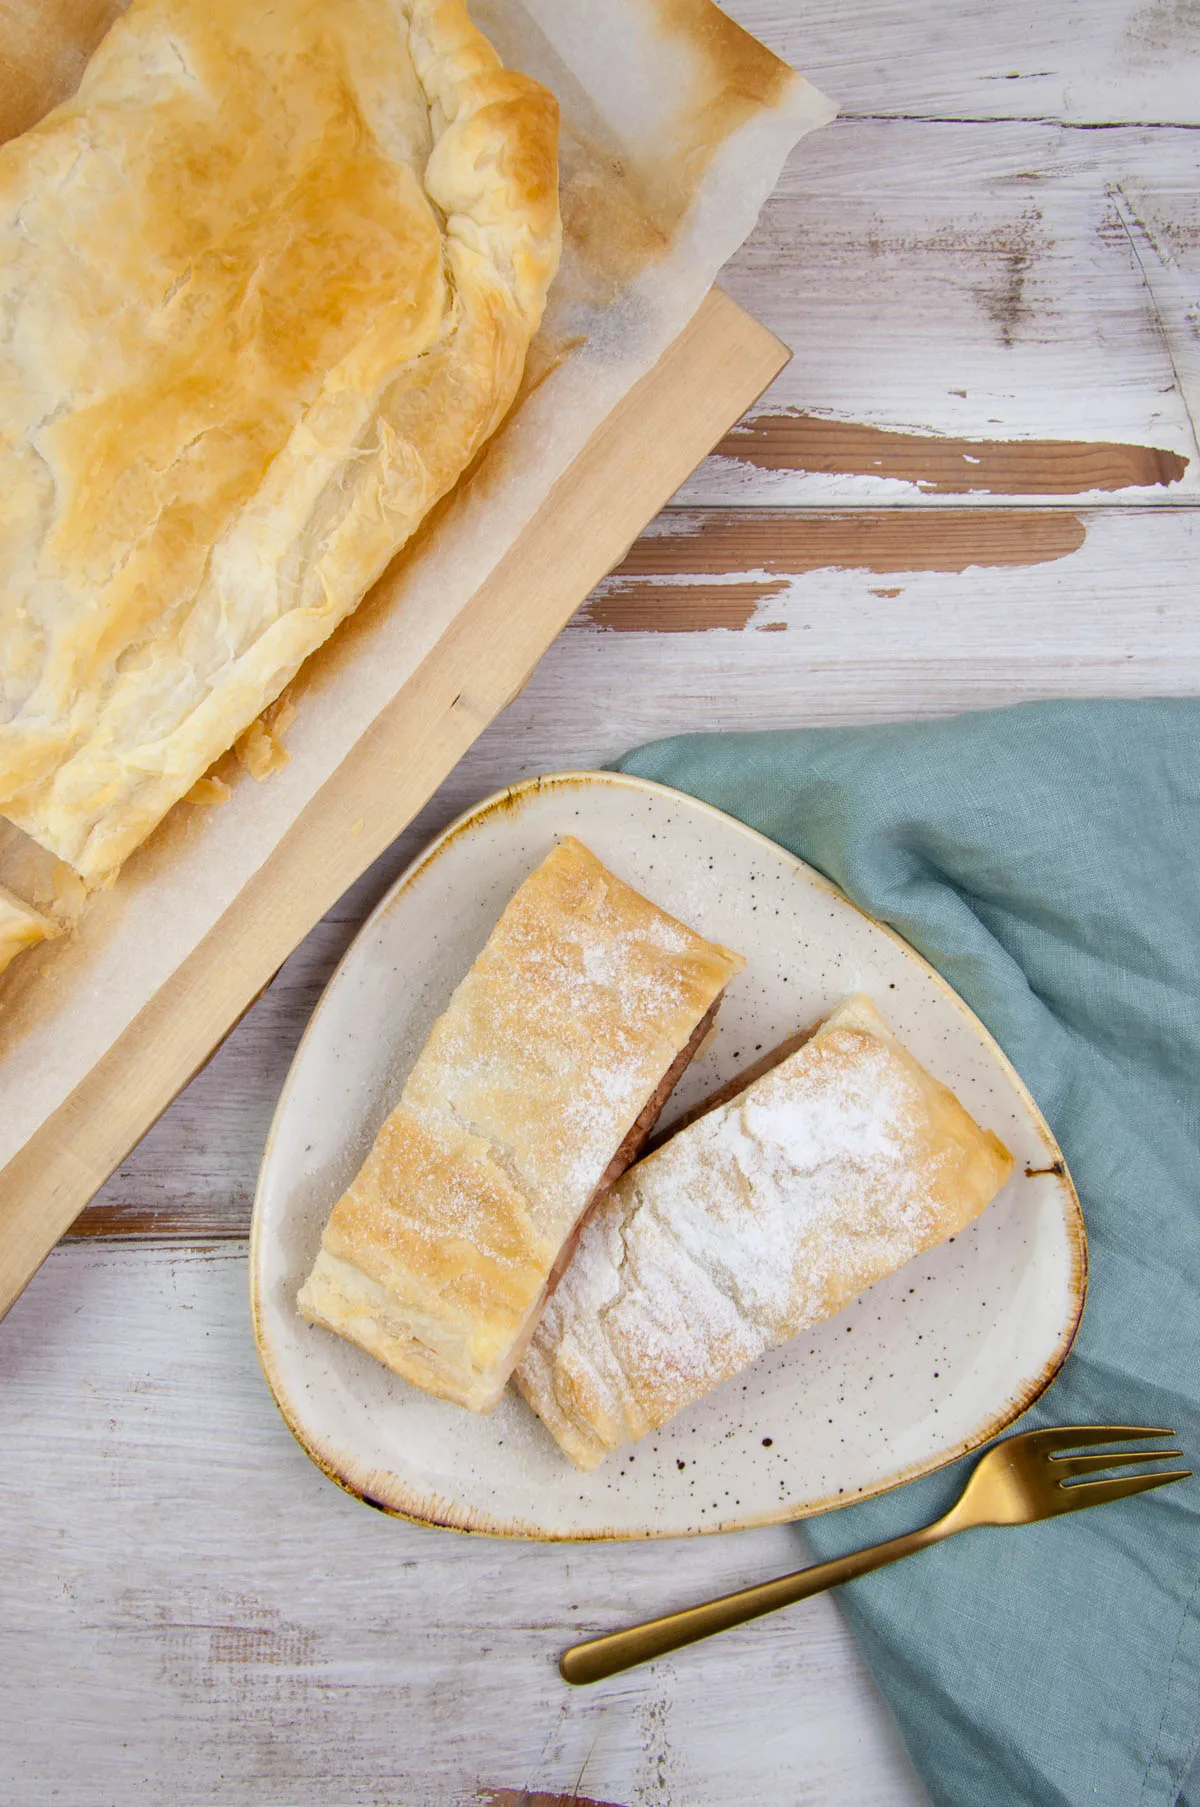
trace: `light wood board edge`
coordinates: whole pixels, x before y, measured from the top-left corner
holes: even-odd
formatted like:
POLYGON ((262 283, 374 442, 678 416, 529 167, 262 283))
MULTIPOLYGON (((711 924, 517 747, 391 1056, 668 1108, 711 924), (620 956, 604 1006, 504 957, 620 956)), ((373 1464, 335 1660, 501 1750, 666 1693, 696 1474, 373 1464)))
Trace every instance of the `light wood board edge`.
POLYGON ((5 1312, 75 1217, 224 1038, 310 929, 408 824, 487 725, 521 689, 544 652, 587 595, 734 421, 752 404, 788 361, 788 349, 716 288, 660 361, 609 416, 554 488, 519 540, 393 701, 383 710, 222 918, 57 1111, 0 1173, 0 1316, 5 1312))

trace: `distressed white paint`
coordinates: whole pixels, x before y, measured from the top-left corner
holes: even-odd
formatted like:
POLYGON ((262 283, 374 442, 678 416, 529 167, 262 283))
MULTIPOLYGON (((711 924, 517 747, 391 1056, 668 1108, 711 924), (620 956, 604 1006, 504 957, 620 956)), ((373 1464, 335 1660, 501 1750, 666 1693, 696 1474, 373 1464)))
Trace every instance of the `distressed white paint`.
MULTIPOLYGON (((799 1558, 787 1529, 671 1548, 513 1548, 422 1532, 375 1517, 324 1482, 283 1431, 253 1362, 239 1249, 139 1244, 61 1250, 0 1327, 0 1563, 0 1798, 16 1807, 152 1802, 467 1807, 480 1785, 564 1789, 637 1807, 910 1806, 921 1793, 833 1605, 822 1600, 597 1691, 566 1694, 551 1666, 562 1637, 775 1571, 799 1558)), ((1194 502, 1200 242, 1200 109, 1200 39, 1193 0, 1105 0, 1056 8, 1040 0, 965 0, 921 9, 884 0, 728 0, 729 10, 841 101, 843 120, 804 144, 727 285, 796 348, 795 361, 762 407, 965 436, 1099 438, 1165 446, 1194 460, 1166 502, 1194 502), (1027 260, 1007 343, 1001 325, 1015 258, 1027 260)), ((742 634, 602 634, 580 619, 409 831, 295 954, 262 1002, 106 1189, 105 1198, 220 1234, 244 1223, 265 1128, 294 1044, 321 983, 373 898, 438 826, 495 786, 534 771, 601 763, 638 741, 671 732, 897 719, 1048 696, 1200 693, 1195 587, 1200 513, 1135 507, 1089 513, 1086 546, 1057 564, 946 575, 819 571, 797 577, 742 634)), ((814 505, 920 501, 912 486, 755 473, 710 462, 684 492, 686 500, 814 505)))
MULTIPOLYGON (((1195 423, 1200 417, 1200 26, 1195 0, 1098 0, 1090 6, 1047 7, 1042 0, 968 0, 922 9, 883 0, 727 0, 727 10, 818 83, 842 108, 840 121, 800 145, 756 232, 723 276, 732 292, 781 334, 796 357, 755 413, 795 410, 887 427, 987 438, 1055 437, 1157 445, 1190 458, 1189 472, 1168 492, 1129 491, 1128 500, 1194 501, 1200 492, 1195 423)), ((683 501, 810 504, 924 501, 912 484, 761 471, 711 459, 681 493, 683 501)))
MULTIPOLYGON (((751 238, 721 275, 724 286, 793 348, 793 360, 749 417, 797 411, 887 428, 987 439, 1059 439, 1153 445, 1191 461, 1181 482, 1120 492, 1129 501, 1196 502, 1200 486, 1200 130, 1076 131, 1045 123, 954 124, 840 120, 801 144, 751 238)), ((808 505, 942 503, 908 482, 764 470, 712 457, 680 491, 680 502, 808 505)), ((981 493, 962 500, 986 506, 997 498, 981 493)))
POLYGON ((891 1723, 830 1600, 819 1600, 593 1690, 568 1690, 554 1670, 558 1649, 578 1635, 777 1572, 805 1560, 799 1534, 788 1527, 673 1545, 540 1546, 463 1538, 390 1521, 343 1495, 310 1464, 281 1423, 258 1372, 247 1320, 243 1253, 77 1246, 56 1253, 6 1319, 0 1345, 0 1569, 0 1676, 4 1680, 0 1794, 7 1807, 244 1803, 267 1807, 386 1802, 392 1807, 469 1807, 485 1788, 546 1789, 639 1807, 782 1807, 844 1800, 861 1807, 919 1807, 922 1799, 891 1723))
POLYGON ((810 77, 848 113, 891 116, 1061 119, 1086 125, 1136 121, 1200 124, 1200 41, 1194 0, 1094 0, 1049 6, 1044 0, 961 0, 922 7, 885 0, 723 0, 727 11, 810 77))

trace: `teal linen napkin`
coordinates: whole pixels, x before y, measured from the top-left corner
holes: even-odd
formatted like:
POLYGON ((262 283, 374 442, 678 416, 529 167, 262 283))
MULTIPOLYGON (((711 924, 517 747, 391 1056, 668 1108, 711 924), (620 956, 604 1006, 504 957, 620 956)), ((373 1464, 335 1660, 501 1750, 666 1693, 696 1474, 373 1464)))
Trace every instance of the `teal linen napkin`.
MULTIPOLYGON (((919 725, 678 738, 631 753, 620 768, 670 784, 739 817, 827 873, 865 910, 891 924, 939 969, 989 1026, 1035 1095, 1061 1143, 1083 1202, 1090 1244, 1090 1291, 1077 1343, 1058 1381, 1020 1423, 1123 1422, 1173 1427, 1199 1478, 1150 1495, 1029 1528, 974 1531, 843 1589, 840 1598, 938 1807, 1167 1807, 1179 1800, 1200 1739, 1200 700, 1038 704, 919 725)), ((954 1498, 970 1461, 892 1494, 806 1523, 806 1540, 819 1558, 878 1541, 930 1520, 954 1498)))

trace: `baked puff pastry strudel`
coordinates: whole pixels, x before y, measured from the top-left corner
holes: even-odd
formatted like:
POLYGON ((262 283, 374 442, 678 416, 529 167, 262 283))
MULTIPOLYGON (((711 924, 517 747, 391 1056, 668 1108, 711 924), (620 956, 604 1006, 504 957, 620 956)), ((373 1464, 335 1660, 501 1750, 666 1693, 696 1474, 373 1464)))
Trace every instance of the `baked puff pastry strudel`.
POLYGON ((302 1315, 356 1343, 413 1384, 478 1412, 495 1405, 589 1204, 636 1155, 667 1097, 712 1023, 724 986, 743 963, 740 957, 682 925, 612 874, 579 842, 568 836, 521 886, 437 1023, 358 1175, 332 1210, 313 1269, 298 1298, 302 1315))
POLYGON ((1013 1157, 995 1135, 980 1129, 951 1092, 928 1074, 894 1037, 866 996, 843 1002, 795 1053, 684 1127, 623 1177, 585 1224, 572 1260, 553 1292, 515 1377, 520 1389, 578 1468, 592 1469, 610 1452, 641 1437, 781 1343, 835 1312, 910 1259, 960 1231, 984 1209, 1012 1171, 1013 1157))
POLYGON ((556 101, 535 82, 504 67, 458 0, 135 0, 94 54, 75 96, 0 150, 0 810, 93 885, 106 880, 349 612, 502 420, 513 399, 559 253, 556 101))

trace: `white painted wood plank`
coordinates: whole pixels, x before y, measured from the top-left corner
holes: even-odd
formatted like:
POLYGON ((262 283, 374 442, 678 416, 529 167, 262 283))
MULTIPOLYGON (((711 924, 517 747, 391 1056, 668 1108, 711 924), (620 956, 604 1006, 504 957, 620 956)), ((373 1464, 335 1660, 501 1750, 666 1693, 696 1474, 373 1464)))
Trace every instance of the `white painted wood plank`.
MULTIPOLYGON (((846 1800, 863 1807, 908 1807, 921 1793, 834 1606, 821 1601, 599 1691, 569 1695, 556 1681, 552 1655, 566 1636, 764 1575, 799 1560, 798 1537, 784 1528, 680 1549, 503 1547, 390 1524, 336 1493, 289 1440, 256 1375, 240 1251, 84 1244, 58 1253, 0 1328, 0 1556, 9 1580, 0 1614, 0 1798, 16 1802, 390 1803, 463 1807, 485 1788, 548 1788, 646 1807, 846 1800)), ((760 408, 962 436, 1092 438, 1165 447, 1193 460, 1166 502, 1195 502, 1200 253, 1196 132, 1076 126, 1200 121, 1200 34, 1191 0, 1100 0, 1088 8, 967 0, 921 13, 888 0, 728 0, 729 9, 841 101, 844 121, 803 145, 755 236, 727 273, 732 291, 796 348, 794 365, 760 408)), ((267 996, 106 1190, 107 1206, 225 1231, 243 1225, 272 1102, 316 992, 366 907, 426 838, 480 794, 532 771, 604 762, 636 741, 669 732, 895 719, 1045 696, 1200 692, 1194 605, 1198 516, 1140 510, 1089 513, 1083 549, 1057 564, 960 573, 809 570, 769 597, 745 632, 604 633, 580 619, 413 827, 295 955, 267 996)), ((680 499, 724 503, 945 503, 904 482, 755 471, 710 461, 680 499)))
MULTIPOLYGON (((1123 492, 1127 499, 1194 503, 1200 495, 1200 465, 1195 424, 1200 418, 1200 131, 1076 131, 1032 122, 979 125, 840 120, 801 144, 751 238, 722 274, 722 284, 793 348, 794 360, 751 413, 752 421, 793 411, 883 427, 990 440, 1039 438, 1153 445, 1191 461, 1181 482, 1123 492)), ((720 457, 708 460, 677 498, 688 503, 767 503, 814 506, 947 502, 907 482, 876 477, 761 470, 720 457)))
POLYGON ((811 78, 850 114, 1056 118, 1088 123, 1135 121, 1200 123, 1200 26, 1192 0, 1090 0, 1090 4, 1045 5, 1043 0, 961 0, 923 7, 881 0, 723 0, 728 12, 811 78))
MULTIPOLYGON (((261 1002, 103 1190, 96 1203, 109 1225, 239 1232, 247 1223, 256 1172, 274 1103, 309 1010, 354 928, 388 884, 430 838, 465 808, 505 784, 538 772, 602 765, 642 741, 684 731, 831 725, 934 716, 1039 698, 1200 693, 1200 633, 1196 624, 1196 572, 1200 559, 1200 513, 1111 509, 1084 516, 1087 534, 1080 551, 1053 563, 947 573, 823 569, 792 577, 783 593, 767 598, 747 630, 681 634, 599 632, 581 615, 551 649, 523 694, 485 734, 417 820, 293 956, 261 1002), (786 633, 757 631, 778 620, 789 623, 786 633)), ((701 512, 663 517, 655 530, 676 534, 707 519, 701 512)), ((702 590, 703 562, 690 575, 702 590)))
POLYGON ((867 1807, 919 1807, 923 1798, 887 1713, 832 1602, 821 1599, 594 1690, 567 1690, 553 1666, 563 1642, 639 1614, 778 1572, 805 1559, 798 1534, 788 1527, 669 1546, 521 1546, 419 1529, 380 1517, 339 1492, 306 1459, 277 1416, 257 1368, 247 1320, 245 1260, 241 1252, 77 1247, 56 1253, 0 1327, 0 1560, 6 1579, 0 1611, 4 1736, 0 1743, 0 1799, 24 1807, 56 1799, 81 1807, 167 1802, 339 1807, 382 1800, 408 1807, 464 1807, 501 1788, 570 1792, 635 1807, 789 1807, 799 1798, 867 1807))

